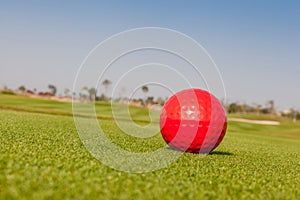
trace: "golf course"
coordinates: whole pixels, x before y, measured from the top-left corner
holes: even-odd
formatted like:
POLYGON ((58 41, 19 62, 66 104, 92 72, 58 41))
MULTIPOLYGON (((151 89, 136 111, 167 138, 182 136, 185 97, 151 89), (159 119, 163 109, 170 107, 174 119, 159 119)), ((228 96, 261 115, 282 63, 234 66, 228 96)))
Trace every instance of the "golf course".
MULTIPOLYGON (((72 110, 72 103, 7 94, 0 94, 0 142, 1 146, 0 161, 0 199, 145 199, 287 199, 300 199, 300 123, 281 117, 273 117, 266 115, 229 115, 227 131, 223 141, 215 150, 203 158, 197 154, 185 153, 168 167, 148 173, 128 173, 115 170, 103 164, 92 156, 81 141, 74 122, 72 110), (256 124, 230 120, 230 118, 236 118, 279 121, 281 125, 270 125, 256 124)), ((114 120, 111 109, 111 104, 107 102, 95 102, 98 121, 106 130, 105 134, 111 141, 127 151, 138 152, 149 152, 167 145, 159 133, 150 138, 137 138, 124 134, 118 127, 114 120)), ((149 124, 149 112, 146 108, 130 107, 129 111, 133 121, 139 124, 149 124)), ((155 122, 159 127, 159 121, 155 122)))

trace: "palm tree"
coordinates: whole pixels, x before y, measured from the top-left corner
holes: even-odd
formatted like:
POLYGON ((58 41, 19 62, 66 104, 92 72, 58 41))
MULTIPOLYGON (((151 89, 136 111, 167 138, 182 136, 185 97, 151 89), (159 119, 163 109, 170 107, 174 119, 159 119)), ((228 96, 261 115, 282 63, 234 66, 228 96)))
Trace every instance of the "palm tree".
POLYGON ((108 96, 108 89, 109 87, 112 83, 110 80, 106 79, 102 82, 102 84, 104 87, 105 91, 105 95, 108 96))
POLYGON ((83 86, 81 90, 84 92, 80 93, 79 92, 80 99, 83 100, 87 100, 87 96, 88 88, 87 86, 83 86))
POLYGON ((290 110, 290 114, 293 122, 296 122, 297 120, 298 111, 292 108, 290 110))
POLYGON ((95 101, 96 97, 97 90, 95 88, 91 88, 87 91, 89 92, 89 97, 91 101, 95 101))
POLYGON ((275 114, 276 110, 275 112, 275 105, 274 100, 271 100, 267 102, 269 104, 269 108, 270 114, 275 114))
POLYGON ((142 85, 142 91, 145 93, 147 93, 149 90, 148 86, 144 85, 143 87, 142 85))
POLYGON ((22 92, 24 92, 26 89, 24 85, 22 85, 17 89, 20 90, 22 92))
POLYGON ((48 84, 48 88, 51 90, 51 93, 54 97, 55 95, 57 91, 57 90, 56 86, 50 84, 49 86, 48 84))
POLYGON ((149 89, 147 85, 143 85, 145 86, 142 86, 142 90, 145 94, 144 102, 144 106, 145 104, 146 106, 147 94, 149 91, 149 89))

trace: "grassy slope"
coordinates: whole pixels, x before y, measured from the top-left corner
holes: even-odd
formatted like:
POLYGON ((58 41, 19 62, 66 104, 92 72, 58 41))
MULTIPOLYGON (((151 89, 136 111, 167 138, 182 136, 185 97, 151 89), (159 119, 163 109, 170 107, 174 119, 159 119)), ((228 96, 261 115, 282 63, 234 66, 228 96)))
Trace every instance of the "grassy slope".
MULTIPOLYGON (((73 116, 72 109, 72 102, 60 102, 52 100, 44 99, 33 98, 29 98, 25 96, 10 95, 0 94, 0 109, 12 110, 19 111, 50 114, 59 115, 73 116)), ((135 107, 131 105, 128 109, 131 116, 134 120, 139 121, 146 121, 146 122, 150 120, 149 116, 148 109, 135 107)), ((97 112, 98 118, 112 118, 112 113, 111 104, 106 102, 96 102, 95 107, 97 112)), ((127 109, 127 106, 123 105, 117 105, 116 107, 118 110, 118 106, 122 111, 124 107, 127 109)), ((94 106, 87 103, 85 104, 81 104, 85 107, 89 107, 94 106)), ((126 117, 126 112, 122 114, 126 117)))
MULTIPOLYGON (((0 115, 0 142, 1 146, 0 159, 0 199, 17 198, 37 199, 46 198, 64 199, 79 198, 110 199, 199 199, 203 198, 210 199, 297 199, 300 195, 299 189, 300 185, 300 137, 299 124, 285 124, 278 126, 270 126, 247 124, 235 122, 229 122, 227 135, 221 145, 212 154, 201 159, 198 155, 186 153, 168 168, 145 174, 130 174, 117 171, 103 165, 92 157, 83 146, 77 134, 72 117, 1 110, 0 115)), ((160 135, 156 135, 150 142, 139 140, 132 140, 127 143, 118 143, 128 150, 144 151, 161 147, 164 143, 160 135)), ((121 133, 112 120, 101 120, 101 123, 109 129, 108 136, 117 143, 130 138, 121 133)), ((50 102, 56 109, 62 104, 50 102)), ((144 111, 137 111, 135 117, 143 115, 144 111)), ((26 99, 22 99, 19 105, 24 106, 27 102, 21 103, 26 99)), ((0 97, 0 106, 6 105, 0 97)), ((61 108, 66 110, 70 108, 61 108)))

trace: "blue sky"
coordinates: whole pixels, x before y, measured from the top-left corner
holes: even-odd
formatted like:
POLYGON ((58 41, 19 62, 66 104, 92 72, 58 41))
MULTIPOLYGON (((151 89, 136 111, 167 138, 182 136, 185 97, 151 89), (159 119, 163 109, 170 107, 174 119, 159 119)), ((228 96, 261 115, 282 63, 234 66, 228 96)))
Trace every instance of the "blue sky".
MULTIPOLYGON (((60 93, 66 88, 71 88, 78 68, 90 50, 100 42, 114 34, 133 28, 149 26, 169 28, 182 32, 193 38, 203 46, 210 54, 220 69, 225 84, 228 100, 233 101, 264 104, 269 100, 273 99, 280 110, 289 107, 300 109, 300 94, 297 89, 300 84, 300 54, 300 1, 254 0, 241 1, 236 0, 220 1, 62 1, 46 1, 42 0, 16 1, 0 1, 0 87, 7 86, 14 89, 23 84, 30 89, 47 90, 47 85, 51 83, 57 86, 60 93)), ((162 95, 157 93, 150 88, 149 95, 162 95)))

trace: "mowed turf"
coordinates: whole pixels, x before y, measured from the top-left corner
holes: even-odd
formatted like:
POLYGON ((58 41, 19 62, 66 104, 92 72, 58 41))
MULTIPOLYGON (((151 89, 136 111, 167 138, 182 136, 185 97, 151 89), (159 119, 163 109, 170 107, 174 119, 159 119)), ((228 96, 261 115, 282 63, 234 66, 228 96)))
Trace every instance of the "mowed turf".
MULTIPOLYGON (((203 158, 195 154, 184 153, 179 159, 168 167, 154 172, 139 174, 132 174, 113 170, 92 157, 80 140, 72 117, 52 114, 40 114, 29 111, 37 108, 26 102, 33 99, 22 98, 20 105, 15 105, 10 101, 11 107, 23 106, 24 112, 10 110, 0 94, 0 100, 2 108, 0 112, 0 142, 1 146, 0 159, 0 199, 7 199, 161 199, 300 199, 300 124, 296 123, 285 122, 279 126, 271 126, 229 122, 227 134, 219 147, 209 155, 203 158)), ((99 119, 101 125, 107 129, 106 134, 115 143, 127 150, 137 152, 145 152, 162 147, 165 143, 159 134, 150 139, 136 139, 122 133, 113 120, 105 119, 99 119)), ((133 108, 133 119, 147 119, 145 109, 133 108)), ((71 111, 68 103, 60 109, 61 103, 50 101, 57 110, 71 111)), ((102 103, 98 105, 98 110, 104 115, 109 113, 108 104, 102 103)), ((48 100, 43 100, 46 105, 48 100)))
MULTIPOLYGON (((0 109, 9 110, 28 112, 35 113, 42 113, 47 114, 69 116, 73 116, 72 106, 72 102, 63 102, 52 100, 45 98, 46 99, 36 98, 30 98, 25 96, 9 95, 0 93, 0 109)), ((114 103, 114 109, 124 111, 121 115, 127 117, 128 112, 131 115, 132 119, 138 121, 142 122, 146 122, 150 121, 148 109, 144 108, 140 108, 132 106, 128 107, 125 105, 114 103)), ((112 108, 111 103, 105 102, 96 102, 95 104, 87 103, 81 104, 81 108, 85 109, 89 109, 94 105, 97 112, 97 117, 101 119, 113 119, 112 112, 112 108)), ((159 118, 156 118, 157 123, 159 118)), ((82 113, 86 113, 84 110, 82 113)), ((120 112, 117 113, 120 114, 120 112)))

